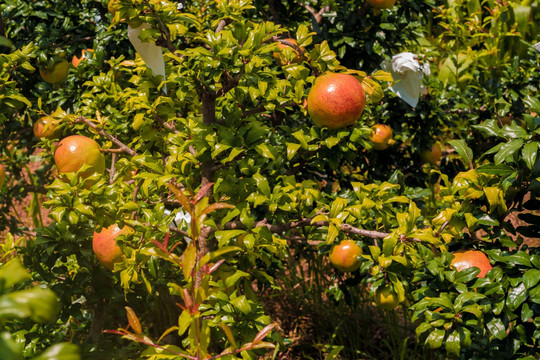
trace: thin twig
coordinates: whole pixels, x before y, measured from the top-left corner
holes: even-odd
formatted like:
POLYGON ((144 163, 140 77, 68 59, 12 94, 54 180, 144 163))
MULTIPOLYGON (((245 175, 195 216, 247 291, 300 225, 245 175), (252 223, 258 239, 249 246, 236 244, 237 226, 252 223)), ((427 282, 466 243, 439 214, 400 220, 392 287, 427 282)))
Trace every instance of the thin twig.
POLYGON ((45 194, 47 193, 47 189, 43 187, 39 187, 34 185, 25 185, 24 188, 26 191, 36 193, 45 194))
POLYGON ((440 235, 449 224, 449 221, 445 221, 441 226, 439 230, 434 234, 435 237, 439 237, 440 235))
POLYGON ((174 232, 182 235, 186 237, 190 237, 190 234, 187 232, 178 228, 178 227, 169 226, 168 229, 174 232))
POLYGON ((137 155, 135 151, 133 150, 116 138, 103 130, 102 128, 98 128, 98 126, 83 116, 79 116, 75 121, 78 122, 82 122, 86 124, 90 127, 97 131, 98 133, 99 134, 105 137, 121 148, 124 152, 131 156, 133 156, 137 155))
POLYGON ((285 39, 279 39, 278 42, 279 42, 290 47, 291 47, 300 53, 300 56, 302 56, 305 54, 305 50, 296 44, 292 42, 285 39))
POLYGON ((120 148, 116 148, 112 149, 101 149, 102 152, 106 153, 110 153, 114 154, 123 153, 125 152, 125 150, 120 148))
POLYGON ((174 125, 170 123, 165 121, 158 115, 156 115, 156 119, 160 122, 161 125, 167 129, 175 134, 178 134, 179 132, 174 125))
POLYGON ((111 167, 109 171, 110 173, 109 183, 112 184, 113 184, 114 176, 116 172, 116 168, 115 167, 117 155, 116 153, 113 153, 111 163, 111 167))
POLYGON ((323 15, 329 11, 330 7, 327 5, 322 8, 317 12, 307 4, 302 3, 304 2, 299 2, 299 5, 303 6, 315 19, 318 24, 321 24, 323 15))

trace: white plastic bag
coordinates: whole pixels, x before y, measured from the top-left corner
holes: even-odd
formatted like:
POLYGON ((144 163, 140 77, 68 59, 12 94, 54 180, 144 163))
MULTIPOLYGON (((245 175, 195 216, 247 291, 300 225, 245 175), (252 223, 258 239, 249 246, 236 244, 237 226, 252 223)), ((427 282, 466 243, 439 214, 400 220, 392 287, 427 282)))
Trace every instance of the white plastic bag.
POLYGON ((430 68, 428 63, 421 65, 418 60, 418 56, 409 52, 403 52, 392 57, 392 59, 384 61, 381 65, 383 70, 391 73, 395 81, 393 85, 390 89, 411 106, 414 107, 418 104, 419 99, 422 88, 421 82, 424 75, 430 75, 430 68))
MULTIPOLYGON (((142 30, 151 28, 149 23, 144 23, 134 29, 128 24, 128 38, 145 63, 152 71, 154 76, 161 75, 164 81, 166 77, 165 70, 165 66, 161 47, 152 42, 142 42, 138 36, 142 30)), ((165 86, 164 88, 165 93, 167 92, 165 86)))

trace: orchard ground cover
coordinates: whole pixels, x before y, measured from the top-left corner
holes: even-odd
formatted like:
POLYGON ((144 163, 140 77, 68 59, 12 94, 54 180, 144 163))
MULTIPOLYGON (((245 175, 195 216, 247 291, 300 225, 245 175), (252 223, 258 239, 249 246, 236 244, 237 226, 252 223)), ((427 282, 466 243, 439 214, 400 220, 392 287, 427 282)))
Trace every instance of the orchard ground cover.
POLYGON ((8 0, 0 5, 0 79, 1 164, 7 177, 0 193, 2 234, 0 316, 3 320, 0 346, 10 358, 52 359, 59 353, 67 359, 340 358, 392 358, 533 359, 539 356, 540 286, 538 191, 540 122, 538 28, 540 16, 536 1, 400 1, 379 6, 361 1, 257 1, 237 0, 178 2, 142 0, 39 2, 8 0), (335 123, 335 111, 349 112, 346 91, 327 91, 328 110, 320 100, 310 108, 309 95, 319 78, 336 73, 348 74, 363 88, 361 110, 343 124, 335 123), (114 224, 134 230, 109 239, 122 249, 105 267, 92 244, 93 235, 114 224), (466 249, 481 251, 494 267, 482 278, 475 267, 459 272, 451 265, 453 252, 466 249), (90 150, 72 154, 69 172, 54 161, 62 139, 75 135, 93 140, 90 150), (351 269, 335 269, 329 258, 334 246, 345 241, 358 245, 351 269), (34 123, 50 115, 55 136, 36 138, 34 123), (381 147, 373 140, 374 129, 381 125, 393 131, 381 147), (442 145, 440 159, 425 156, 435 143, 442 145), (29 221, 14 211, 22 199, 29 221), (86 57, 75 66, 70 60, 84 53, 86 57))

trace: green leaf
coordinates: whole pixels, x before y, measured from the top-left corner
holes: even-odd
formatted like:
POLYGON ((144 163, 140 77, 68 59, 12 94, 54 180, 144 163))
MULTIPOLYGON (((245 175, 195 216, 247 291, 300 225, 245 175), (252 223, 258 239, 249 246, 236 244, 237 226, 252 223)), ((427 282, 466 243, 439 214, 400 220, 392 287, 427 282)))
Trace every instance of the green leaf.
POLYGON ((540 100, 531 96, 532 95, 528 94, 523 98, 523 102, 533 111, 537 113, 540 113, 540 100))
POLYGON ((530 255, 523 251, 521 251, 510 255, 506 255, 497 257, 496 260, 504 262, 512 266, 522 265, 523 266, 530 267, 531 265, 531 259, 530 255))
POLYGON ((242 278, 250 278, 250 274, 247 273, 240 270, 237 270, 234 274, 226 278, 226 287, 230 287, 236 284, 236 282, 242 278))
POLYGON ((471 167, 472 169, 473 154, 471 149, 467 146, 465 141, 463 140, 451 140, 447 142, 458 152, 458 153, 461 157, 466 167, 471 167))
POLYGON ((260 144, 256 146, 257 152, 263 156, 267 158, 272 160, 276 160, 276 159, 273 152, 271 150, 269 146, 265 144, 260 144))
POLYGON ((224 164, 229 162, 233 160, 239 155, 244 152, 244 150, 240 148, 233 148, 227 157, 222 160, 221 162, 224 164))
POLYGON ((457 358, 459 356, 461 349, 461 339, 460 334, 458 330, 454 330, 448 337, 446 340, 445 349, 446 347, 446 352, 449 356, 457 358))
POLYGON ((372 74, 371 75, 372 78, 382 82, 393 82, 394 80, 391 74, 391 73, 380 70, 379 70, 372 74))
POLYGON ((483 190, 485 195, 492 210, 501 205, 502 202, 504 202, 504 198, 502 194, 502 190, 500 188, 496 187, 484 187, 483 190))
POLYGON ((231 299, 231 304, 245 314, 247 314, 251 312, 251 305, 249 304, 249 300, 247 299, 245 295, 241 295, 241 296, 231 299))
POLYGON ((325 139, 325 143, 328 148, 329 149, 330 149, 338 144, 340 139, 336 137, 329 137, 325 139))
POLYGON ((182 336, 192 323, 194 319, 193 318, 188 310, 183 310, 181 314, 178 319, 178 336, 182 336))
POLYGON ((477 172, 486 174, 491 175, 504 176, 508 176, 513 174, 516 172, 514 168, 506 164, 500 164, 496 165, 491 163, 490 164, 486 164, 481 166, 477 168, 477 172))
POLYGON ((476 217, 478 221, 478 224, 482 225, 493 226, 497 226, 499 225, 499 221, 488 214, 480 214, 476 216, 476 217))
POLYGON ((22 356, 23 344, 19 344, 13 340, 8 332, 2 332, 0 335, 0 353, 2 356, 2 360, 24 360, 24 357, 22 356))
POLYGON ((489 136, 494 136, 499 137, 501 133, 501 130, 497 124, 497 122, 495 119, 491 119, 483 122, 477 125, 472 125, 472 127, 480 131, 489 136))
POLYGON ((534 310, 530 308, 528 303, 527 302, 523 304, 521 314, 521 320, 522 322, 526 322, 534 316, 534 310))
POLYGON ((538 150, 540 144, 537 142, 531 142, 524 145, 522 151, 522 156, 527 166, 530 170, 532 170, 536 161, 538 150))
POLYGON ((337 226, 332 222, 330 222, 328 228, 328 233, 326 241, 327 244, 331 244, 336 239, 339 234, 339 230, 337 226))
POLYGON ((494 318, 486 324, 487 327, 491 334, 496 338, 500 340, 504 339, 506 336, 506 330, 504 324, 500 318, 494 318))
POLYGON ((15 284, 19 283, 23 281, 31 279, 30 275, 26 269, 21 265, 19 258, 14 258, 8 262, 0 268, 0 291, 4 291, 10 288, 15 284))
POLYGON ((441 347, 445 337, 446 333, 443 329, 434 329, 429 335, 426 340, 426 342, 431 349, 437 349, 441 347))
POLYGON ((33 358, 33 360, 79 360, 81 359, 78 346, 74 344, 68 343, 60 343, 52 346, 47 349, 37 357, 33 358))
POLYGON ((56 295, 52 290, 43 288, 37 287, 33 288, 17 291, 4 295, 0 296, 0 318, 29 318, 37 322, 48 322, 54 320, 60 310, 60 304, 56 295))
POLYGON ((263 176, 258 172, 257 173, 253 175, 253 180, 254 179, 259 189, 265 196, 269 197, 271 194, 271 192, 269 184, 267 178, 263 176))
POLYGON ((191 276, 192 271, 195 266, 197 257, 197 250, 193 242, 191 242, 186 248, 183 254, 182 268, 184 277, 185 279, 189 279, 191 276))
POLYGON ((245 233, 247 231, 243 230, 227 230, 223 231, 216 231, 215 236, 218 241, 219 247, 221 247, 227 244, 231 238, 238 236, 245 233))
POLYGON ((472 267, 461 271, 460 271, 456 274, 455 281, 457 282, 466 283, 476 278, 476 277, 480 271, 480 269, 476 267, 472 267))
POLYGON ((230 328, 228 325, 222 322, 220 325, 222 329, 226 336, 226 337, 233 349, 237 349, 237 346, 234 337, 230 328))
POLYGON ((523 127, 519 126, 514 123, 510 124, 512 125, 505 125, 502 130, 504 133, 506 138, 510 138, 515 139, 522 138, 527 136, 527 132, 523 127))
POLYGON ((538 255, 533 255, 530 257, 530 261, 533 266, 538 269, 540 269, 540 256, 538 255))
POLYGON ((520 283, 519 285, 510 289, 507 296, 506 303, 510 311, 514 311, 515 310, 526 300, 527 296, 527 289, 524 284, 525 283, 520 283))
POLYGON ((523 145, 523 140, 521 139, 515 139, 501 146, 498 152, 494 155, 494 160, 496 164, 500 164, 508 158, 515 154, 516 151, 520 149, 523 145))
POLYGON ((384 93, 382 88, 380 84, 376 82, 371 78, 369 77, 365 77, 362 81, 362 86, 363 86, 366 93, 369 94, 371 102, 375 104, 381 101, 384 97, 384 93))
MULTIPOLYGON (((332 360, 336 359, 336 358, 344 347, 345 346, 341 345, 339 346, 333 346, 332 350, 329 352, 325 359, 328 360, 332 360)), ((341 359, 341 357, 338 357, 338 359, 341 359)))
POLYGON ((224 144, 216 144, 211 154, 211 155, 213 159, 217 157, 220 153, 230 148, 231 148, 231 146, 224 144))
POLYGON ((529 289, 529 294, 531 301, 537 304, 540 304, 540 285, 537 285, 537 286, 531 289, 529 289))
POLYGON ((296 143, 287 143, 287 159, 290 161, 294 156, 299 149, 300 149, 301 145, 296 143))
POLYGON ((330 212, 329 216, 332 218, 336 218, 338 215, 344 208, 347 204, 347 199, 337 197, 333 202, 331 206, 330 212))
MULTIPOLYGON (((210 259, 214 260, 215 259, 227 253, 232 252, 242 251, 242 248, 241 248, 237 246, 224 246, 210 253, 210 259)), ((201 263, 203 263, 203 260, 201 260, 201 263)))
POLYGON ((523 278, 523 282, 526 288, 529 289, 536 285, 540 280, 540 270, 536 269, 529 269, 524 273, 523 278))

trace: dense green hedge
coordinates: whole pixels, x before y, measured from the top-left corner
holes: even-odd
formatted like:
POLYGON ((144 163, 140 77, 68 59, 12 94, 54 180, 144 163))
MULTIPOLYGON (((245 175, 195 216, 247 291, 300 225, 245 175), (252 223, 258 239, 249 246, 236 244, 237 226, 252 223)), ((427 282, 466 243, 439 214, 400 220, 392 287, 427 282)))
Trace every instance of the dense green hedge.
POLYGON ((84 359, 175 359, 284 357, 297 358, 390 358, 533 359, 539 357, 540 263, 536 239, 540 237, 538 222, 540 106, 540 53, 532 46, 539 41, 540 10, 536 1, 398 1, 392 8, 377 11, 365 1, 210 0, 183 2, 145 0, 37 2, 6 0, 0 5, 0 163, 8 175, 0 193, 0 222, 5 238, 0 256, 0 308, 2 345, 22 344, 9 359, 31 358, 53 346, 67 353, 62 359, 78 359, 77 351, 63 342, 77 344, 84 359), (311 121, 304 103, 315 79, 323 72, 348 72, 360 79, 368 95, 368 104, 356 125, 336 130, 321 129, 311 121), (79 173, 57 174, 53 156, 59 139, 36 139, 31 126, 46 113, 56 119, 61 137, 77 134, 95 139, 106 158, 107 171, 85 178, 79 173), (383 63, 404 52, 416 54, 424 69, 420 99, 414 109, 391 90, 390 73, 381 71, 383 63), (35 325, 33 315, 3 316, 7 298, 20 300, 17 291, 41 291, 41 285, 55 292, 59 300, 58 317, 49 310, 51 322, 35 325), (117 238, 124 254, 112 272, 99 263, 93 251, 92 234, 113 224, 131 226, 135 233, 117 238), (162 46, 167 78, 156 76, 135 51, 128 37, 128 27, 150 24, 138 38, 162 46), (346 274, 333 268, 327 258, 333 245, 351 238, 362 250, 360 269, 346 274), (453 250, 478 249, 487 254, 493 268, 484 279, 474 267, 459 273, 451 264, 453 250), (70 68, 66 81, 50 85, 39 72, 85 51, 86 58, 70 68), (381 123, 391 126, 396 143, 384 151, 375 151, 371 142, 372 126, 381 123), (427 164, 421 154, 437 142, 443 149, 442 159, 427 164), (384 287, 400 305, 386 310, 375 302, 384 287), (13 258, 19 256, 30 273, 16 280, 3 279, 10 266, 26 274, 13 258), (26 198, 29 223, 14 212, 14 202, 26 198), (300 47, 278 51, 278 41, 293 37, 300 47), (304 56, 300 65, 292 61, 301 47, 304 56), (508 219, 517 215, 522 222, 517 229, 508 219), (48 209, 49 219, 40 219, 41 208, 48 209))

